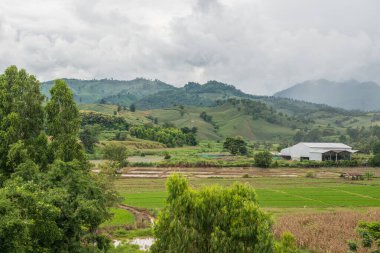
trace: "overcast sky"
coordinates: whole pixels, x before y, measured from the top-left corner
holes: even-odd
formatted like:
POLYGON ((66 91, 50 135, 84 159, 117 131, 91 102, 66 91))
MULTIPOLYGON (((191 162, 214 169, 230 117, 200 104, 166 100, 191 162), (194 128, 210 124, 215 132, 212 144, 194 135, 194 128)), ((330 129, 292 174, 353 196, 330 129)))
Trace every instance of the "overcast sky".
POLYGON ((182 86, 189 81, 204 82, 211 79, 233 84, 244 91, 255 94, 270 94, 303 80, 324 78, 337 81, 351 79, 380 82, 380 0, 374 0, 159 0, 0 0, 0 67, 2 72, 6 66, 15 64, 34 74, 42 81, 64 77, 87 79, 98 78, 132 79, 136 77, 156 78, 177 86, 182 86))

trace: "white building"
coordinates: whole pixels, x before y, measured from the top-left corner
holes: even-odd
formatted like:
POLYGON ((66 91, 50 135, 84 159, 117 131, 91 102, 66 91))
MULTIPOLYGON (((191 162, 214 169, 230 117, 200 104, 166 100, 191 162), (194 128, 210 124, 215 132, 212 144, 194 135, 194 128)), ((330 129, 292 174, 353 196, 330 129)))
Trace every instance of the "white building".
POLYGON ((320 161, 331 160, 335 161, 340 160, 350 160, 353 153, 357 152, 357 150, 352 150, 352 148, 342 143, 311 143, 301 142, 291 147, 287 148, 281 150, 280 155, 281 156, 286 159, 297 160, 307 160, 320 161))

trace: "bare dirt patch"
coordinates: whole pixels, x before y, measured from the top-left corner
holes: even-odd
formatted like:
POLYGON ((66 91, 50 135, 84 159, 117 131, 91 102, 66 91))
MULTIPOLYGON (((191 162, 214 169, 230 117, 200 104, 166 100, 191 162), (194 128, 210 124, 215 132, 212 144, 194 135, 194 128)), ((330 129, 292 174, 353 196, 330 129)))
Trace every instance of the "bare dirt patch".
POLYGON ((127 178, 165 178, 174 172, 183 174, 187 176, 200 178, 211 177, 218 177, 233 178, 246 176, 251 177, 305 177, 308 172, 312 171, 319 178, 338 178, 343 173, 365 173, 365 171, 372 171, 376 176, 380 176, 380 170, 372 168, 265 168, 267 169, 252 167, 248 168, 232 167, 218 168, 206 167, 208 168, 201 167, 187 168, 173 167, 169 168, 147 167, 131 167, 123 169, 122 173, 122 177, 127 178))

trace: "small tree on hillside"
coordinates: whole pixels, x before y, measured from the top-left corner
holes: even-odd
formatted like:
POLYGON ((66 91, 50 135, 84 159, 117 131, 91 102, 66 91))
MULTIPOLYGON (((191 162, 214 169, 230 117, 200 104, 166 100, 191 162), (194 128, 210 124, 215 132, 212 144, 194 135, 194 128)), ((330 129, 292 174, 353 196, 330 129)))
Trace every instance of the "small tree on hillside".
POLYGON ((243 139, 243 138, 239 136, 240 137, 230 137, 226 138, 225 142, 223 143, 223 147, 228 150, 231 154, 235 155, 239 154, 244 155, 246 155, 248 151, 247 148, 247 144, 243 139))
POLYGON ((115 166, 118 168, 121 168, 127 165, 127 150, 125 146, 121 145, 109 144, 110 145, 106 145, 103 150, 104 155, 104 159, 110 160, 113 164, 115 166))
POLYGON ((223 188, 219 186, 215 186, 207 187, 197 191, 190 188, 186 179, 176 174, 168 178, 167 185, 168 195, 166 207, 161 212, 154 226, 154 233, 156 240, 154 244, 151 248, 151 253, 166 252, 171 252, 175 253, 180 252, 186 253, 195 252, 203 253, 236 252, 242 253, 255 252, 274 252, 274 241, 271 228, 272 222, 268 215, 263 212, 259 207, 254 189, 246 185, 236 184, 228 188, 223 188))
POLYGON ((256 166, 266 168, 270 166, 272 162, 272 154, 268 151, 262 151, 264 152, 259 152, 254 155, 255 162, 256 166))

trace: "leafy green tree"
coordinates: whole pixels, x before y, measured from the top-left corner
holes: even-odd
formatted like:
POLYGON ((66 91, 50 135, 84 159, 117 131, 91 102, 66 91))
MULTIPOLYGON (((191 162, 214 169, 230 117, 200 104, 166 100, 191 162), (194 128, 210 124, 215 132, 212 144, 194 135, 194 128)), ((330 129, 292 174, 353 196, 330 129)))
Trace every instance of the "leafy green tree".
POLYGON ((227 149, 231 154, 236 155, 238 154, 245 155, 248 153, 247 146, 247 144, 242 137, 238 136, 239 137, 228 137, 223 144, 224 149, 227 149))
POLYGON ((14 65, 5 70, 5 73, 0 76, 0 173, 7 177, 15 170, 11 165, 7 158, 10 145, 20 141, 24 143, 26 151, 29 155, 34 152, 34 144, 43 129, 44 117, 42 105, 43 97, 40 92, 40 84, 33 75, 29 75, 25 70, 19 70, 14 65))
POLYGON ((266 168, 270 166, 272 162, 272 154, 268 151, 262 151, 264 152, 259 152, 254 155, 254 158, 256 166, 266 168))
POLYGON ((81 120, 80 117, 79 110, 74 100, 74 97, 72 92, 64 80, 56 80, 54 85, 50 91, 51 93, 51 100, 46 104, 47 120, 47 133, 52 136, 51 149, 56 150, 54 159, 59 159, 63 161, 71 161, 75 159, 84 160, 84 155, 77 139, 81 120))
POLYGON ((101 129, 99 125, 88 125, 84 127, 84 128, 80 133, 79 135, 80 139, 84 146, 87 152, 92 153, 94 152, 94 147, 96 143, 99 143, 99 137, 100 131, 101 129))
POLYGON ((212 252, 224 253, 235 252, 243 253, 246 252, 273 252, 274 248, 274 241, 271 229, 272 222, 268 215, 261 210, 258 205, 255 191, 250 187, 246 185, 236 184, 228 188, 223 188, 219 186, 206 187, 198 191, 189 188, 187 180, 176 174, 168 178, 167 185, 168 195, 166 207, 161 212, 154 226, 154 233, 156 240, 154 244, 151 248, 151 253, 162 252, 174 253, 181 252, 197 252, 201 253, 212 252))
POLYGON ((104 159, 105 159, 109 160, 114 163, 115 166, 119 168, 123 167, 127 165, 127 151, 126 147, 122 145, 111 144, 104 146, 103 152, 104 156, 103 154, 104 159))

